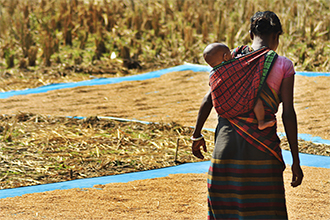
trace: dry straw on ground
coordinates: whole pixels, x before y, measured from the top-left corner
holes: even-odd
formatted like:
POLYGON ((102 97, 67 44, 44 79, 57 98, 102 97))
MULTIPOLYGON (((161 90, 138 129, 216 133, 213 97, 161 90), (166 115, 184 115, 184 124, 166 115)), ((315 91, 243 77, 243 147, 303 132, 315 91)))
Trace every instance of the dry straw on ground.
MULTIPOLYGON (((15 187, 21 185, 33 185, 50 181, 63 181, 76 178, 109 174, 108 169, 114 173, 137 170, 173 165, 177 138, 180 137, 178 160, 187 162, 191 159, 196 160, 191 156, 189 139, 191 130, 188 126, 193 126, 201 99, 208 89, 207 80, 207 73, 195 73, 188 71, 167 74, 159 78, 138 82, 126 82, 116 85, 98 86, 70 89, 63 91, 52 91, 47 93, 13 97, 5 100, 0 100, 3 112, 8 114, 1 118, 1 146, 8 154, 1 154, 1 164, 13 171, 1 176, 1 187, 15 187), (98 111, 103 117, 108 110, 113 114, 144 120, 165 123, 150 125, 117 122, 94 118, 98 111), (84 120, 71 119, 54 115, 70 114, 78 109, 79 114, 90 117, 84 120), (134 155, 129 155, 128 148, 140 156, 135 163, 127 160, 134 155), (17 113, 16 109, 32 110, 39 113, 17 113), (106 154, 105 149, 113 150, 119 154, 106 154), (135 135, 140 135, 140 143, 147 143, 140 146, 135 135), (150 157, 141 150, 151 151, 150 157), (168 127, 166 125, 172 121, 177 122, 168 127), (115 156, 117 160, 106 163, 115 156), (132 111, 127 111, 126 105, 131 107, 132 111), (43 155, 47 155, 51 160, 47 161, 43 155), (21 142, 15 148, 12 144, 21 142), (116 92, 120 92, 121 96, 115 96, 116 92), (158 155, 152 153, 155 149, 158 155), (152 139, 147 138, 151 133, 152 139), (107 169, 101 166, 106 165, 107 169)), ((195 175, 186 174, 179 177, 173 176, 165 178, 133 182, 125 184, 113 184, 98 187, 102 189, 54 191, 1 200, 1 208, 0 219, 78 219, 158 219, 206 219, 206 183, 205 174, 195 175)), ((329 169, 313 168, 304 167, 305 179, 301 187, 294 189, 290 187, 291 172, 288 168, 285 173, 286 194, 290 219, 314 219, 327 220, 329 216, 329 169)), ((330 102, 327 102, 329 90, 319 88, 326 88, 328 78, 297 76, 295 96, 299 127, 305 132, 326 138, 329 134, 325 128, 329 128, 329 119, 325 111, 330 102), (311 99, 309 94, 313 94, 317 98, 311 99), (309 87, 314 82, 319 86, 309 87), (312 110, 313 118, 309 117, 312 110)), ((307 142, 300 142, 301 151, 329 153, 328 146, 313 145, 307 142)), ((216 116, 213 111, 205 127, 214 128, 216 123, 216 116)), ((209 158, 212 150, 213 135, 208 136, 209 158)), ((284 129, 280 124, 279 129, 284 129)))
MULTIPOLYGON (((124 122, 94 117, 83 119, 26 114, 21 113, 15 116, 0 116, 0 130, 1 146, 0 159, 1 163, 0 170, 0 189, 65 181, 69 180, 127 173, 166 167, 188 162, 195 162, 199 160, 190 153, 190 143, 189 138, 192 132, 192 128, 182 126, 176 123, 166 124, 153 123, 149 124, 144 124, 132 122, 124 122)), ((205 136, 209 142, 213 141, 213 132, 204 131, 205 136)), ((205 157, 210 160, 210 152, 205 157)))
MULTIPOLYGON (((35 185, 78 179, 120 174, 173 166, 183 163, 200 161, 191 154, 190 147, 191 143, 189 139, 193 129, 175 123, 169 124, 162 124, 158 123, 146 124, 135 122, 124 122, 94 117, 83 119, 26 114, 21 113, 15 116, 1 116, 0 121, 0 138, 2 139, 0 157, 1 164, 0 171, 0 189, 13 188, 24 186, 35 185)), ((299 145, 299 152, 330 156, 330 146, 300 140, 299 145)), ((203 131, 209 148, 204 160, 210 160, 213 147, 213 139, 214 133, 209 131, 203 131)), ((282 148, 289 150, 287 141, 282 139, 282 148)))

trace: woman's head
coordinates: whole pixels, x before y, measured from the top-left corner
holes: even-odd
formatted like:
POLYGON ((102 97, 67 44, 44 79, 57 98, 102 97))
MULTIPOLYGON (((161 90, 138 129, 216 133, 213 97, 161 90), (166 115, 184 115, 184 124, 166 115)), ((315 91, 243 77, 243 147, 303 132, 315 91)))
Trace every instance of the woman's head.
POLYGON ((261 47, 262 46, 266 46, 275 51, 277 48, 279 44, 279 35, 283 34, 282 26, 279 19, 275 13, 270 11, 266 11, 262 12, 258 12, 254 14, 251 18, 250 36, 253 41, 252 48, 256 49, 261 47))
POLYGON ((251 18, 251 24, 250 29, 251 33, 252 33, 257 36, 269 35, 273 33, 279 34, 279 35, 283 33, 281 22, 275 13, 270 11, 265 11, 263 12, 258 12, 254 14, 251 18))

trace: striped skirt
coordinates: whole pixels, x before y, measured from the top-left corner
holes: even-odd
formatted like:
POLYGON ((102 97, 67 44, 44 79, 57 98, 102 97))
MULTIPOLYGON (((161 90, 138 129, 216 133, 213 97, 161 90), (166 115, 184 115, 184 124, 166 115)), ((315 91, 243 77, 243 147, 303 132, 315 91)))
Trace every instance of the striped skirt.
POLYGON ((235 132, 228 120, 219 117, 219 122, 216 131, 216 138, 215 146, 209 170, 208 181, 208 219, 287 219, 287 213, 285 201, 285 196, 283 180, 283 164, 273 157, 257 149, 251 145, 235 132))

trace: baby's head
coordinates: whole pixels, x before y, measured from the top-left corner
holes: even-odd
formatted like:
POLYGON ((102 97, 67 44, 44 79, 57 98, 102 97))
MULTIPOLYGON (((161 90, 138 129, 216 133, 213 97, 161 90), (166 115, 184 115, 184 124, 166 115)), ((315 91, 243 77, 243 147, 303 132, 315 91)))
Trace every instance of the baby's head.
POLYGON ((214 67, 220 64, 224 61, 228 61, 228 60, 232 59, 231 53, 229 47, 222 43, 211 43, 204 49, 203 56, 205 61, 212 67, 214 67))

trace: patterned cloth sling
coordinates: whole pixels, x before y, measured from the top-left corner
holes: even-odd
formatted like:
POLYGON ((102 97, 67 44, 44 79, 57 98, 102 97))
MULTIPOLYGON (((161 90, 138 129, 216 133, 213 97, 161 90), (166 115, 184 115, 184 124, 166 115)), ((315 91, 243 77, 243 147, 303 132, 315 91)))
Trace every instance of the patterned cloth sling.
POLYGON ((259 97, 263 101, 265 109, 265 120, 274 120, 280 102, 280 98, 273 89, 268 86, 266 82, 267 77, 277 57, 276 53, 268 48, 264 47, 258 50, 252 51, 246 46, 237 48, 233 52, 233 56, 239 56, 230 61, 221 64, 213 69, 210 76, 210 83, 213 106, 220 117, 227 118, 233 126, 239 135, 240 135, 248 142, 260 150, 274 156, 284 164, 279 145, 280 141, 276 133, 276 126, 270 127, 263 130, 259 130, 256 118, 253 109, 256 101, 259 97))
MULTIPOLYGON (((259 130, 257 121, 255 115, 253 111, 233 118, 228 119, 238 133, 248 142, 258 149, 271 155, 275 156, 278 160, 284 164, 281 151, 280 144, 280 140, 276 133, 276 126, 270 127, 263 130, 259 130)), ((259 97, 263 102, 265 106, 265 120, 275 120, 275 113, 277 112, 280 101, 279 97, 273 89, 272 89, 266 84, 259 97)))
MULTIPOLYGON (((252 110, 265 82, 273 62, 277 57, 276 53, 265 47, 264 47, 256 51, 249 52, 245 55, 233 59, 217 66, 211 71, 210 78, 210 83, 213 106, 218 114, 219 115, 224 118, 232 118, 241 114, 243 114, 252 110)), ((242 48, 234 51, 234 56, 243 53, 246 48, 242 48)))

